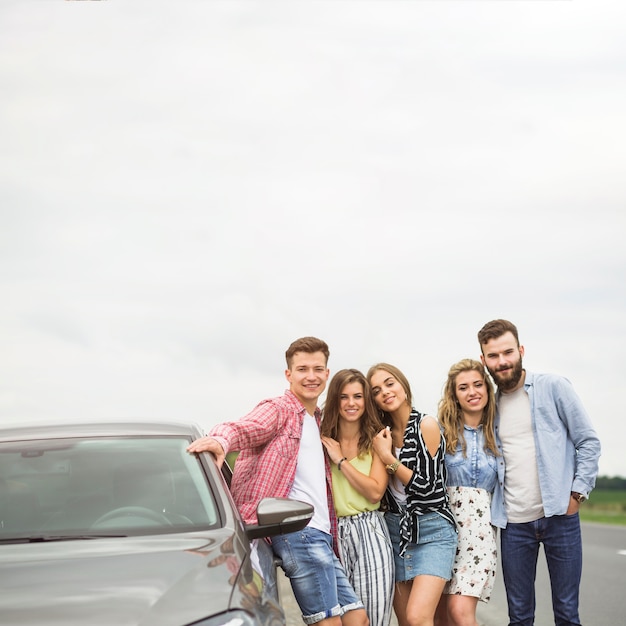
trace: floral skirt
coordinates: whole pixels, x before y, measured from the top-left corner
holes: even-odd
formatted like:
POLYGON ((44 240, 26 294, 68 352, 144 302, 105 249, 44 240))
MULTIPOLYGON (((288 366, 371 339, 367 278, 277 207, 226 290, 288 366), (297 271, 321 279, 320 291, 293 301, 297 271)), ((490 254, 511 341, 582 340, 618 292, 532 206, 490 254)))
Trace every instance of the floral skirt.
POLYGON ((458 534, 458 544, 451 579, 446 585, 443 593, 477 597, 484 602, 488 602, 494 586, 497 564, 496 528, 491 525, 490 505, 491 497, 487 490, 468 487, 447 487, 451 508, 457 522, 458 534))

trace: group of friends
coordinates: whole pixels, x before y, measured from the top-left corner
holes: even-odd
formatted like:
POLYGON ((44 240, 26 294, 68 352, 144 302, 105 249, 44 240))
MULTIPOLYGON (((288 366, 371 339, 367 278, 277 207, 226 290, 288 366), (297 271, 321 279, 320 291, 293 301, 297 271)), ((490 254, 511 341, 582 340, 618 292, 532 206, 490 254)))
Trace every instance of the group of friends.
POLYGON ((524 352, 514 323, 500 319, 489 322, 478 333, 481 360, 463 359, 450 367, 436 418, 416 411, 408 379, 397 367, 387 363, 374 364, 365 375, 356 369, 341 369, 331 378, 322 410, 317 404, 330 376, 328 367, 329 349, 323 340, 309 336, 294 341, 286 351, 288 389, 283 396, 264 400, 240 420, 222 423, 189 446, 189 453, 211 452, 220 467, 229 451, 239 451, 230 488, 245 523, 256 523, 256 507, 263 497, 290 497, 313 504, 315 515, 304 530, 272 538, 272 547, 289 579, 305 623, 326 626, 389 626, 393 610, 400 626, 477 626, 477 601, 489 602, 496 574, 498 531, 510 626, 533 626, 535 607, 535 577, 539 548, 543 544, 550 576, 555 625, 579 626, 579 591, 582 569, 582 541, 578 509, 594 487, 601 445, 586 410, 568 380, 560 376, 527 372, 521 363, 524 352))

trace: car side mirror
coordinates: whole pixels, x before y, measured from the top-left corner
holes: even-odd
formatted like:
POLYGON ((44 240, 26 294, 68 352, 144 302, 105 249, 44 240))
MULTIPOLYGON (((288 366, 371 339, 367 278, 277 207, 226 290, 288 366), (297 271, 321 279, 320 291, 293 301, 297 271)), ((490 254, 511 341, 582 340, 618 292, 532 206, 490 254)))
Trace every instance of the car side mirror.
POLYGON ((245 525, 246 532, 249 539, 261 538, 294 532, 303 529, 310 521, 314 512, 314 507, 307 503, 297 500, 286 498, 263 498, 257 506, 257 513, 258 525, 245 525))

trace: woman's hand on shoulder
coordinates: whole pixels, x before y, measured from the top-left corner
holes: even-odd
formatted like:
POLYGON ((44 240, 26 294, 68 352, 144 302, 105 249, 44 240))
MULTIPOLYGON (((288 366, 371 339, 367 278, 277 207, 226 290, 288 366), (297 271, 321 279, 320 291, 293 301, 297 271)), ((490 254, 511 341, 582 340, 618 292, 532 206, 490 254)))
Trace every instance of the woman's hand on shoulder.
POLYGON ((420 422, 420 429, 425 442, 431 457, 434 457, 440 445, 441 435, 440 427, 438 421, 433 416, 425 415, 420 422))
POLYGON ((373 439, 372 444, 374 450, 384 465, 387 465, 395 461, 395 457, 393 453, 393 444, 391 431, 385 428, 380 431, 377 434, 373 439))

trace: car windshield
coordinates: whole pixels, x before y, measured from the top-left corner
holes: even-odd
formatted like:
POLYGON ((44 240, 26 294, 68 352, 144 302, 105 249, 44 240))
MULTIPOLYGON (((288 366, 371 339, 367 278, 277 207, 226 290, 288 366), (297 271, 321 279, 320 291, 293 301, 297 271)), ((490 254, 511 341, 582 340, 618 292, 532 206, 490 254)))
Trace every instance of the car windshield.
POLYGON ((184 437, 128 437, 76 438, 0 443, 0 541, 19 539, 34 541, 58 540, 62 538, 116 536, 183 532, 210 528, 219 525, 219 514, 206 477, 197 457, 186 452, 189 440, 184 437))

